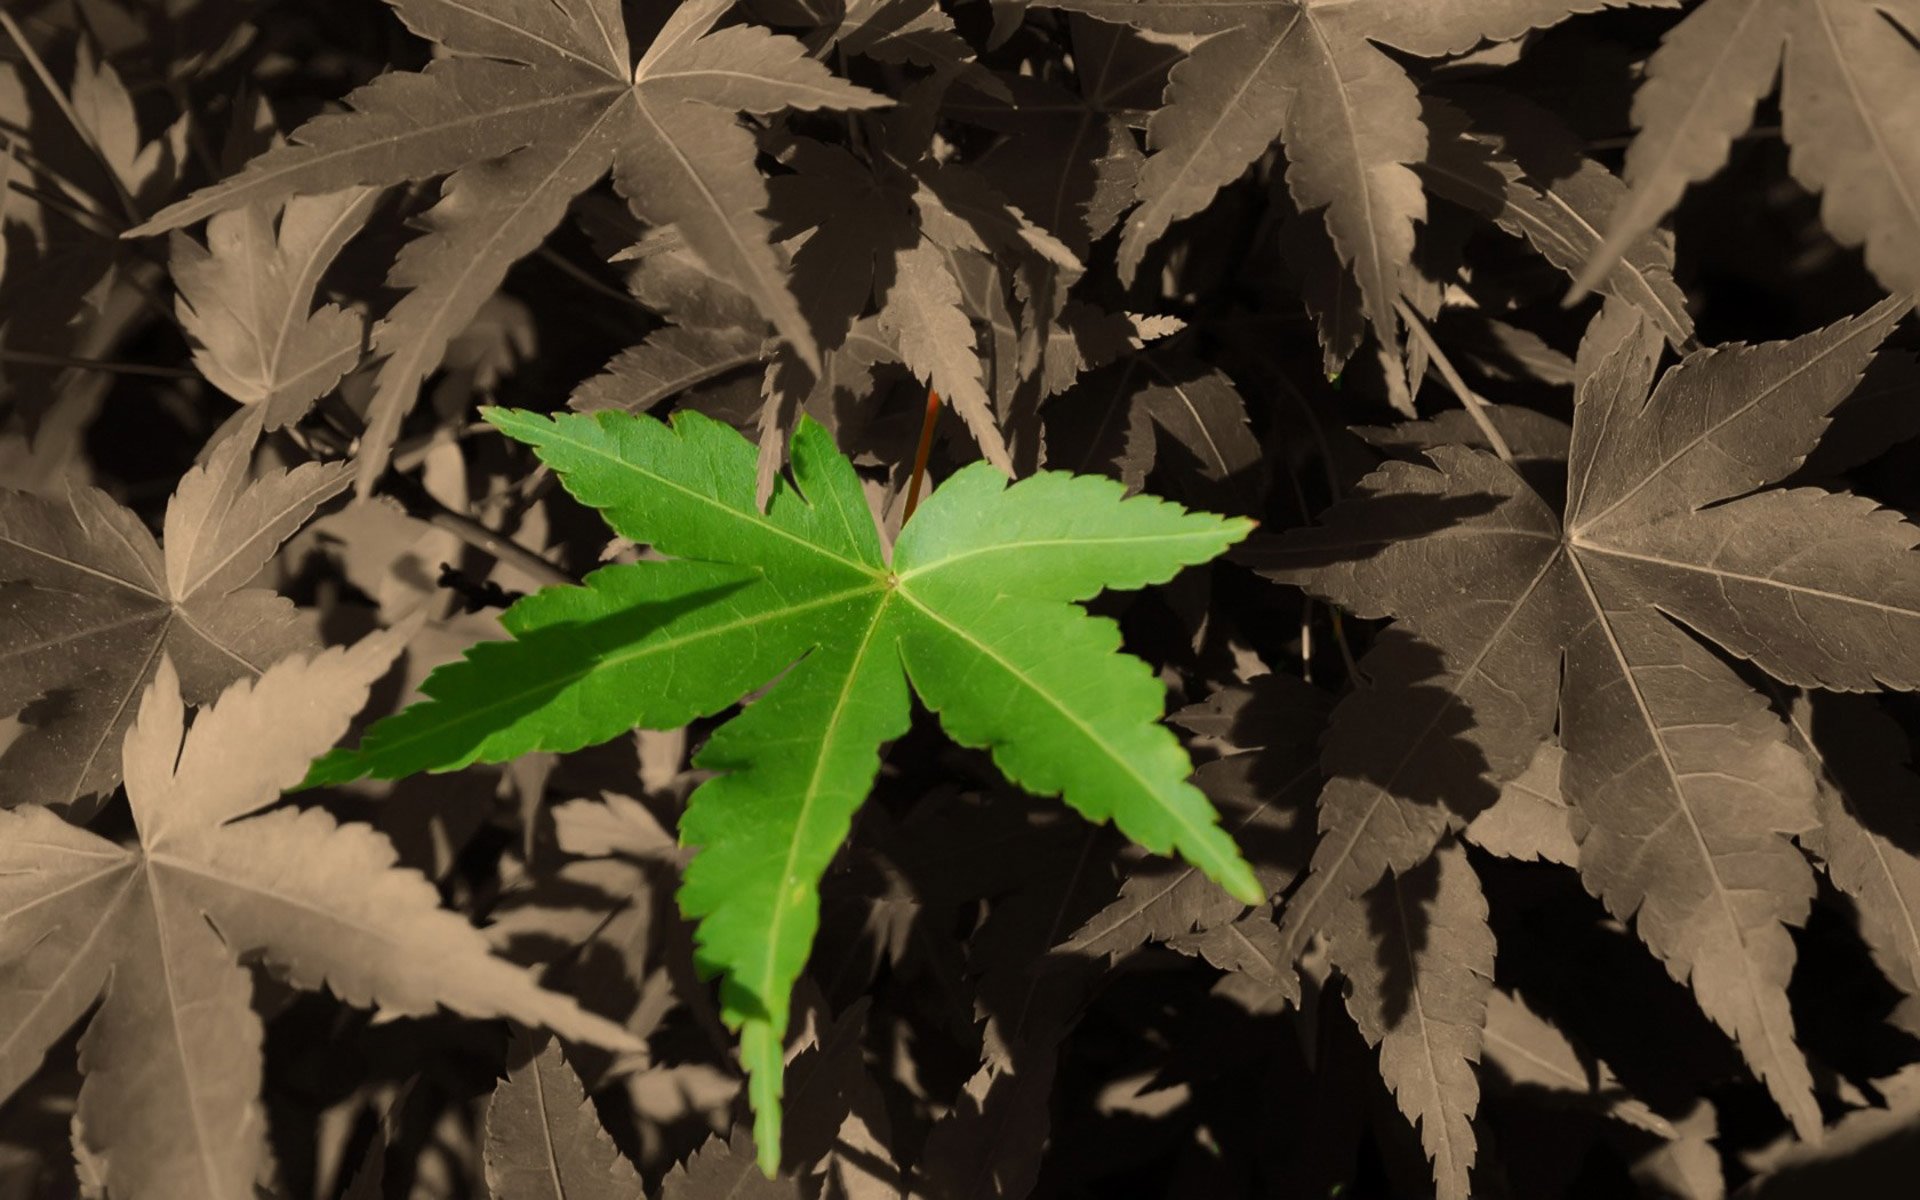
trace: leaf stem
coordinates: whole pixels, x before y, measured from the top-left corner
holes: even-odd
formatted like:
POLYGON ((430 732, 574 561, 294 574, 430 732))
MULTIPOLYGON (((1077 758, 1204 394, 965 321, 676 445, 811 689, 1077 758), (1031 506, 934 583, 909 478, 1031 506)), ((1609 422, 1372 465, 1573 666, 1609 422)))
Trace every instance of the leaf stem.
POLYGON ((1402 299, 1396 298, 1395 307, 1406 325, 1424 345, 1443 379, 1469 413, 1495 453, 1508 464, 1515 462, 1512 451, 1489 417, 1487 402, 1469 387, 1440 347, 1416 311, 1402 299))
POLYGON ((930 387, 902 518, 903 525, 913 514, 917 507, 942 401, 936 391, 930 387))
POLYGON ((18 179, 8 179, 5 184, 7 188, 41 204, 50 211, 58 214, 86 232, 110 241, 118 241, 119 233, 101 217, 76 204, 52 194, 41 188, 18 179))
POLYGON ((33 47, 22 29, 4 9, 0 7, 0 26, 15 44, 42 86, 82 143, 98 162, 115 192, 130 225, 140 223, 141 215, 132 196, 113 168, 102 147, 81 119, 64 91, 33 47))
POLYGON ((503 564, 517 568, 537 581, 540 586, 577 585, 579 581, 540 555, 470 517, 447 506, 411 477, 389 471, 385 478, 389 488, 412 514, 453 534, 465 543, 490 555, 503 564))
POLYGON ((94 195, 41 158, 33 148, 23 140, 17 138, 9 140, 9 149, 20 164, 33 174, 40 176, 64 190, 74 203, 85 207, 87 211, 104 220, 110 219, 94 195))
MULTIPOLYGON (((1364 679, 1345 633, 1340 611, 1336 606, 1329 604, 1326 609, 1334 640, 1350 683, 1364 679)), ((1288 382, 1287 386, 1302 406, 1322 451, 1322 459, 1333 500, 1340 499, 1340 488, 1332 464, 1330 450, 1308 403, 1288 382)), ((1301 615, 1301 652, 1303 681, 1313 683, 1311 664, 1312 649, 1311 624, 1314 602, 1311 596, 1305 596, 1301 615)), ((1291 455, 1285 452, 1285 435, 1280 435, 1286 475, 1303 525, 1311 525, 1313 516, 1297 474, 1291 469, 1291 455)))
POLYGON ((549 247, 543 245, 535 251, 536 256, 577 284, 599 296, 616 301, 624 306, 635 308, 652 316, 652 311, 630 294, 615 288, 596 278, 585 269, 549 247))
POLYGON ((76 369, 110 373, 172 379, 199 379, 198 372, 188 369, 163 366, 109 361, 4 348, 0 348, 0 362, 11 362, 26 365, 76 369))

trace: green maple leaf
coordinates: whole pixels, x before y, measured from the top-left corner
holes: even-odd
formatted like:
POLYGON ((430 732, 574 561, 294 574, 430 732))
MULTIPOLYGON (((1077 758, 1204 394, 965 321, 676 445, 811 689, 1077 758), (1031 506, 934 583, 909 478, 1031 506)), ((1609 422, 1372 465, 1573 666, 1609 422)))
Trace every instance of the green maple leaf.
POLYGON ((995 468, 980 462, 946 480, 905 528, 888 562, 856 475, 821 427, 804 419, 792 440, 793 484, 780 479, 764 512, 755 502, 756 449, 732 429, 685 411, 672 424, 616 412, 554 417, 494 409, 485 418, 535 449, 579 500, 602 511, 611 528, 670 557, 597 570, 579 587, 549 588, 514 605, 501 618, 514 640, 481 644, 425 681, 427 700, 373 727, 357 750, 340 750, 316 763, 309 784, 408 774, 590 745, 640 727, 668 729, 722 710, 779 676, 779 682, 714 734, 694 762, 719 774, 695 791, 680 824, 682 841, 698 849, 679 892, 682 909, 697 919, 702 968, 722 974, 723 1015, 740 1031, 764 1168, 778 1158, 782 1047, 792 990, 818 922, 817 884, 876 775, 880 745, 906 731, 910 715, 907 679, 957 742, 988 749, 1005 774, 1036 793, 1057 794, 1091 821, 1111 821, 1148 850, 1181 855, 1249 904, 1264 893, 1202 793, 1187 781, 1192 764, 1160 716, 1164 689, 1144 662, 1119 652, 1119 628, 1076 607, 1106 588, 1138 589, 1219 554, 1249 531, 1251 523, 1191 512, 1152 497, 1127 498, 1111 479, 1044 472, 1010 486, 995 468))
POLYGON ((747 295, 803 359, 817 368, 820 355, 773 246, 766 183, 755 166, 756 145, 735 113, 884 107, 892 100, 836 78, 797 41, 748 24, 714 29, 734 0, 694 0, 676 7, 636 64, 619 0, 390 0, 408 27, 452 52, 419 72, 388 72, 347 97, 351 112, 322 115, 294 130, 292 144, 261 154, 236 175, 164 209, 131 234, 153 234, 236 208, 348 188, 448 176, 422 236, 405 247, 388 281, 408 291, 373 332, 373 351, 384 358, 360 456, 358 487, 364 492, 378 473, 418 387, 519 258, 536 249, 565 215, 570 202, 609 173, 637 217, 652 225, 674 225, 711 274, 747 295))

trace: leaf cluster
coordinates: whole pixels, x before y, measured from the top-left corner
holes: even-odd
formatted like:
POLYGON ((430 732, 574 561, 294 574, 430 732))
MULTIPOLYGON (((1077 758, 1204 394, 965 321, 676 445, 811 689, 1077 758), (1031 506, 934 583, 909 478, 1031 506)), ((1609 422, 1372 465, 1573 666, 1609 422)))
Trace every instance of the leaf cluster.
POLYGON ((1920 7, 1911 0, 552 0, 13 0, 0 13, 0 1194, 110 1197, 870 1198, 1899 1194, 1920 1113, 1920 844, 1910 739, 1920 728, 1920 379, 1910 307, 1920 282, 1920 7))

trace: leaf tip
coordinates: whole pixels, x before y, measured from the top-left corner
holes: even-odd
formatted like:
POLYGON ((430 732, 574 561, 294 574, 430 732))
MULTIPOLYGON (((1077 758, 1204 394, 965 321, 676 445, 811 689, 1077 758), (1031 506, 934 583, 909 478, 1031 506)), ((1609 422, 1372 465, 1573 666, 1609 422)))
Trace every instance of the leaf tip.
POLYGON ((1249 906, 1258 906, 1267 900, 1266 892, 1244 859, 1236 855, 1229 867, 1225 878, 1221 880, 1222 886, 1237 900, 1249 906))

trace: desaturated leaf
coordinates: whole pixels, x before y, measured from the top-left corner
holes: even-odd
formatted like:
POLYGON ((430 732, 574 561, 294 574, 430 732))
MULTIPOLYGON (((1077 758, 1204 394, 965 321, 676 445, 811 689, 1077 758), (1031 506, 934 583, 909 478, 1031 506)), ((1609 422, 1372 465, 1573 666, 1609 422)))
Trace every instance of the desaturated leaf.
POLYGON ((1855 1110, 1841 1117, 1820 1144, 1785 1146, 1768 1158, 1758 1175, 1734 1193, 1741 1200, 1811 1200, 1825 1196, 1867 1195, 1883 1187, 1883 1182, 1909 1177, 1916 1166, 1916 1146, 1920 1144, 1920 1068, 1910 1064, 1897 1073, 1874 1081, 1874 1088, 1884 1099, 1884 1104, 1855 1110))
MULTIPOLYGON (((1625 187, 1601 165, 1585 157, 1570 133, 1551 124, 1552 117, 1523 108, 1515 97, 1497 93, 1474 106, 1485 127, 1470 127, 1466 114, 1430 97, 1423 112, 1433 135, 1426 160, 1420 166, 1421 177, 1435 193, 1494 220, 1500 228, 1529 242, 1548 262, 1570 273, 1578 272, 1600 244, 1601 233, 1627 193, 1625 187)), ((1673 278, 1674 254, 1670 236, 1642 229, 1594 288, 1640 308, 1676 348, 1689 344, 1694 327, 1684 297, 1673 278)))
POLYGON ((1780 76, 1782 127, 1795 180, 1822 197, 1821 213, 1828 231, 1845 246, 1864 246, 1867 264, 1891 293, 1920 292, 1920 142, 1909 134, 1920 106, 1920 10, 1909 0, 1709 0, 1669 30, 1659 51, 1649 60, 1632 108, 1637 133, 1626 154, 1627 201, 1616 210, 1605 243, 1591 254, 1580 276, 1581 287, 1595 287, 1627 246, 1670 212, 1688 185, 1716 173, 1727 159, 1731 140, 1750 124, 1755 106, 1780 76))
POLYGON ((672 858, 675 851, 674 840, 644 805, 628 797, 608 793, 599 801, 579 800, 560 805, 553 810, 556 843, 565 854, 583 857, 600 857, 618 854, 638 860, 672 858))
POLYGON ((1039 1169, 1040 1141, 1020 1136, 1024 1131, 1046 1127, 1048 1098, 1055 1075, 1049 1056, 1035 1056, 1041 1060, 1016 1072, 985 1065, 968 1080, 954 1109, 930 1130, 926 1149, 906 1195, 913 1200, 1021 1200, 1032 1191, 1039 1169), (1019 1153, 1009 1153, 1009 1140, 1016 1144, 1019 1153))
POLYGON ((584 382, 573 394, 569 405, 580 411, 611 409, 642 413, 681 393, 759 364, 763 357, 764 340, 753 331, 736 329, 712 331, 666 325, 609 361, 600 374, 584 382))
POLYGON ((364 825, 342 825, 320 810, 266 809, 305 772, 311 756, 337 739, 400 648, 397 635, 381 634, 310 660, 293 657, 227 690, 182 739, 185 711, 172 661, 164 655, 125 740, 127 789, 138 841, 122 847, 35 807, 6 812, 0 930, 11 953, 0 979, 6 1034, 0 1041, 0 1094, 10 1095, 32 1074, 49 1045, 92 1008, 80 1049, 79 1122, 115 1196, 249 1200, 268 1162, 264 1115, 259 1104, 261 1030, 240 956, 259 955, 293 983, 397 1014, 427 1014, 442 1005, 474 1016, 510 1016, 621 1050, 639 1047, 623 1030, 538 987, 530 974, 492 957, 480 932, 440 906, 438 893, 421 875, 397 868, 387 839, 364 825))
POLYGON ((236 402, 262 406, 264 429, 273 430, 298 420, 315 399, 329 391, 357 361, 362 347, 362 317, 330 303, 313 310, 315 288, 340 249, 362 228, 379 196, 375 189, 353 188, 334 193, 290 198, 279 215, 277 230, 273 209, 263 204, 217 214, 208 223, 206 249, 182 233, 173 235, 170 270, 180 294, 176 307, 183 327, 196 344, 195 363, 206 377, 236 402))
POLYGON ((1011 105, 966 96, 947 105, 955 116, 1003 131, 1008 136, 978 161, 978 170, 1026 214, 1084 258, 1092 242, 1110 231, 1131 202, 1142 156, 1121 112, 1128 98, 1118 90, 1127 81, 1163 75, 1179 53, 1170 47, 1153 45, 1129 31, 1076 16, 1071 23, 1077 93, 1036 78, 1015 75, 1004 80, 1013 101, 1011 105))
MULTIPOLYGON (((1449 409, 1429 419, 1386 426, 1355 426, 1350 431, 1379 449, 1406 452, 1409 458, 1442 446, 1455 445, 1491 450, 1491 446, 1480 426, 1465 409, 1449 409)), ((1513 453, 1517 464, 1523 467, 1533 463, 1564 463, 1571 443, 1571 428, 1564 420, 1535 410, 1507 405, 1487 404, 1483 412, 1513 453)))
POLYGON ((119 189, 136 198, 170 187, 184 150, 184 124, 176 124, 167 138, 143 144, 133 100, 116 68, 98 55, 90 39, 83 38, 77 43, 71 89, 71 107, 80 129, 97 151, 100 163, 110 171, 119 189))
POLYGON ((625 244, 609 257, 612 263, 624 265, 627 289, 643 306, 673 323, 705 331, 753 330, 764 331, 772 329, 748 296, 710 273, 674 225, 641 230, 629 211, 613 199, 589 193, 576 203, 580 221, 591 236, 596 230, 596 221, 603 220, 616 227, 599 231, 602 236, 625 244))
POLYGON ((1270 906, 1262 905, 1233 920, 1174 937, 1167 944, 1182 953, 1198 956, 1223 971, 1251 980, 1267 991, 1284 997, 1297 989, 1280 931, 1274 921, 1274 912, 1270 906))
POLYGON ((1715 1143, 1719 1135, 1718 1112, 1704 1099, 1696 1102, 1694 1109, 1674 1123, 1676 1136, 1635 1162, 1631 1171, 1632 1181, 1643 1191, 1680 1200, 1721 1200, 1727 1194, 1719 1149, 1715 1143))
POLYGON ((1477 1145, 1470 1125, 1480 1098, 1475 1068, 1480 1058, 1493 972, 1495 947, 1478 878, 1459 844, 1449 841, 1415 871, 1391 875, 1366 895, 1349 901, 1329 922, 1333 963, 1349 983, 1347 1006, 1363 1036, 1380 1050, 1380 1069, 1403 1114, 1419 1128, 1441 1200, 1466 1200, 1477 1145))
POLYGON ((911 200, 911 181, 904 171, 889 166, 873 169, 842 148, 813 140, 795 138, 782 158, 793 172, 770 182, 773 210, 779 217, 778 236, 810 231, 793 256, 793 287, 801 309, 825 351, 841 347, 854 323, 867 311, 877 289, 884 293, 893 285, 896 256, 911 251, 919 240, 911 200))
POLYGON ((1200 212, 1277 139, 1286 145, 1288 185, 1301 212, 1322 210, 1337 253, 1358 280, 1361 302, 1388 359, 1398 361, 1398 320, 1393 307, 1413 255, 1414 225, 1425 218, 1425 197, 1412 167, 1426 156, 1427 136, 1414 83, 1381 46, 1420 56, 1454 55, 1483 40, 1506 40, 1557 22, 1574 12, 1612 6, 1614 0, 1509 0, 1487 6, 1459 0, 1442 4, 1407 4, 1385 0, 1329 5, 1283 0, 1227 5, 1156 0, 1046 0, 1046 7, 1065 8, 1153 33, 1202 37, 1170 77, 1164 104, 1147 126, 1150 155, 1139 174, 1140 205, 1128 219, 1121 245, 1121 276, 1130 282, 1148 248, 1176 221, 1200 212))
POLYGON ((1804 920, 1814 880, 1789 838, 1816 825, 1813 779, 1764 701, 1693 637, 1696 632, 1788 682, 1857 688, 1920 682, 1910 655, 1920 626, 1920 538, 1894 514, 1853 496, 1770 486, 1795 471, 1906 305, 1894 302, 1790 342, 1699 351, 1665 374, 1647 396, 1648 361, 1637 341, 1622 342, 1580 385, 1563 517, 1496 457, 1452 446, 1428 451, 1432 467, 1387 463, 1316 529, 1251 553, 1273 573, 1366 616, 1395 615, 1398 636, 1432 642, 1429 664, 1381 677, 1382 642, 1361 664, 1374 682, 1336 709, 1325 754, 1330 776, 1313 868, 1283 915, 1292 954, 1325 919, 1326 905, 1420 861, 1445 831, 1463 823, 1462 801, 1517 776, 1556 728, 1565 755, 1560 777, 1585 885, 1642 938, 1739 1046, 1803 1137, 1821 1126, 1784 991, 1795 957, 1788 928, 1804 920), (1405 766, 1439 751, 1444 765, 1406 774, 1405 766))
POLYGON ((897 257, 893 280, 879 318, 880 329, 894 340, 901 361, 920 379, 934 388, 966 423, 987 461, 1011 476, 1012 460, 994 415, 992 402, 983 384, 973 328, 961 306, 961 293, 943 252, 929 241, 920 241, 897 257))
POLYGON ((1792 697, 1787 716, 1795 742, 1817 767, 1820 785, 1816 801, 1819 825, 1801 836, 1800 842, 1824 861, 1833 884, 1856 901, 1863 935, 1887 979, 1909 996, 1920 996, 1920 813, 1912 805, 1919 783, 1910 768, 1910 749, 1904 732, 1871 698, 1800 693, 1792 697))
POLYGON ((1065 469, 1102 471, 1116 476, 1131 488, 1141 488, 1163 454, 1162 438, 1176 446, 1179 460, 1193 469, 1168 471, 1172 478, 1186 480, 1187 499, 1222 510, 1251 514, 1260 511, 1266 476, 1263 450, 1248 426, 1244 399, 1225 374, 1190 362, 1137 352, 1089 376, 1046 409, 1054 465, 1065 469))
POLYGON ((1878 354, 1858 386, 1834 412, 1831 426, 1802 466, 1801 476, 1810 479, 1829 478, 1880 455, 1892 445, 1920 435, 1920 406, 1912 405, 1911 398, 1920 392, 1920 360, 1910 353, 1889 349, 1878 354))
POLYGON ((1668 1140, 1678 1135, 1672 1124, 1627 1092, 1604 1061, 1583 1057, 1563 1032, 1532 1010, 1521 996, 1497 989, 1488 993, 1484 1034, 1484 1057, 1510 1085, 1540 1089, 1596 1107, 1616 1119, 1668 1140))
POLYGON ((998 77, 974 64, 972 47, 956 32, 954 21, 934 0, 848 0, 844 16, 832 37, 840 50, 890 64, 909 64, 933 70, 936 79, 963 79, 990 94, 1004 95, 1005 89, 998 77))
POLYGON ((754 141, 733 114, 881 106, 890 100, 831 76, 797 41, 754 26, 714 27, 733 0, 696 0, 679 6, 634 66, 618 0, 574 0, 529 6, 508 0, 391 0, 411 28, 452 52, 418 73, 386 73, 348 98, 350 112, 319 117, 294 132, 292 145, 267 152, 230 179, 169 207, 134 232, 158 233, 222 211, 284 198, 447 175, 438 204, 423 217, 424 234, 401 251, 388 280, 407 292, 373 332, 374 350, 384 357, 359 459, 358 490, 364 495, 381 469, 422 378, 438 366, 448 345, 498 287, 511 264, 537 247, 564 216, 569 202, 612 170, 615 186, 644 222, 674 225, 710 273, 746 293, 809 365, 818 365, 818 346, 802 318, 770 239, 766 186, 754 163, 754 141))
POLYGON ((721 772, 696 789, 681 820, 681 840, 700 849, 686 871, 679 904, 696 919, 702 966, 722 975, 723 1015, 740 1031, 764 1167, 777 1165, 783 1041, 792 992, 819 923, 817 885, 879 769, 878 748, 909 727, 908 681, 957 742, 987 749, 1010 778, 1119 829, 1154 853, 1177 852, 1248 903, 1264 894, 1202 793, 1185 780, 1191 765, 1170 732, 1158 724, 1165 690, 1141 661, 1119 653, 1119 628, 1075 606, 1107 588, 1141 588, 1218 554, 1246 533, 1249 523, 1190 512, 1097 478, 1043 472, 1012 487, 986 463, 957 472, 932 493, 886 558, 854 469, 817 424, 803 420, 793 440, 793 482, 777 479, 767 508, 754 498, 757 450, 732 430, 690 412, 671 424, 615 412, 547 418, 512 410, 488 410, 498 428, 533 445, 578 499, 600 510, 614 530, 673 558, 600 569, 581 586, 547 589, 515 604, 501 619, 514 641, 482 643, 422 685, 429 700, 372 727, 361 745, 319 762, 309 782, 342 782, 369 773, 387 778, 594 744, 638 727, 673 728, 722 710, 786 670, 777 685, 709 737, 694 766, 721 772))
POLYGON ((1542 744, 1528 768, 1503 786, 1495 802, 1466 825, 1465 838, 1491 853, 1521 860, 1544 860, 1570 867, 1578 866, 1578 848, 1572 833, 1571 814, 1559 788, 1563 754, 1558 745, 1542 744))
POLYGON ((792 1119, 785 1123, 782 1160, 797 1169, 809 1170, 832 1153, 841 1131, 853 1117, 854 1093, 868 1082, 862 1040, 866 1031, 869 1008, 867 998, 860 999, 822 1032, 818 1043, 799 1054, 788 1067, 793 1084, 787 1100, 792 1119))
POLYGON ((190 702, 205 703, 236 679, 256 677, 274 661, 316 644, 310 625, 292 604, 272 591, 241 586, 260 571, 281 542, 350 481, 341 464, 309 464, 248 482, 252 437, 229 436, 184 477, 167 508, 164 551, 135 515, 95 489, 73 486, 63 500, 0 492, 0 670, 0 712, 19 717, 27 729, 0 757, 0 793, 10 803, 64 804, 109 790, 120 777, 120 741, 133 718, 137 693, 151 680, 162 655, 171 656, 190 702))
POLYGON ((805 1200, 807 1194, 798 1181, 790 1177, 767 1178, 757 1167, 753 1141, 743 1132, 737 1132, 730 1141, 713 1136, 685 1162, 676 1166, 663 1181, 660 1200, 805 1200))
POLYGON ((513 1053, 520 1061, 495 1088, 485 1105, 483 1164, 492 1200, 630 1200, 643 1194, 639 1176, 611 1141, 577 1075, 567 1063, 558 1044, 550 1040, 537 1047, 531 1039, 520 1039, 513 1053))

